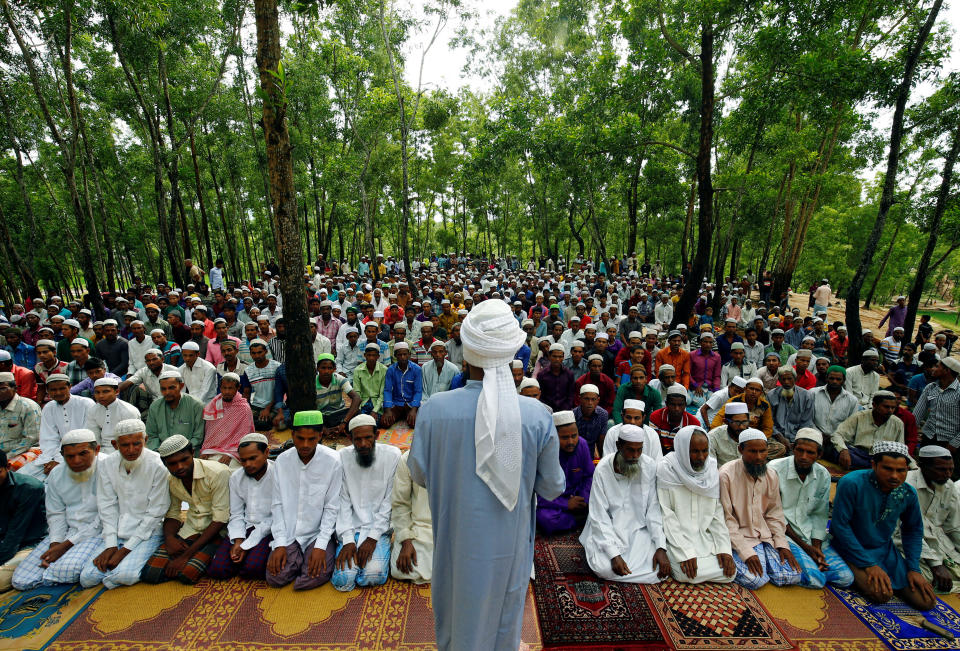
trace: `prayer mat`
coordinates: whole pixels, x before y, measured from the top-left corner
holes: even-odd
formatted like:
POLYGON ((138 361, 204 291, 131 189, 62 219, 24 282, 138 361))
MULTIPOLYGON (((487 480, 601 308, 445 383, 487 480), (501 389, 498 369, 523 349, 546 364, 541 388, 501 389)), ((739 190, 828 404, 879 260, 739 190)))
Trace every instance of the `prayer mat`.
POLYGON ((647 601, 642 585, 612 582, 597 578, 587 564, 584 551, 578 539, 579 531, 550 537, 538 536, 535 543, 535 570, 534 593, 544 649, 669 649, 647 601))
POLYGON ((830 590, 890 649, 894 651, 956 649, 960 648, 960 616, 955 610, 939 599, 935 608, 924 613, 915 610, 896 598, 885 604, 879 605, 870 603, 860 593, 830 586, 830 590), (921 618, 947 630, 956 639, 949 639, 920 626, 921 618))
POLYGON ((382 430, 378 438, 379 443, 389 444, 399 448, 402 451, 409 450, 413 439, 414 429, 409 427, 405 422, 398 422, 389 428, 382 430))
POLYGON ((751 592, 736 584, 687 584, 668 579, 658 584, 646 587, 653 608, 672 647, 678 651, 698 649, 709 650, 734 649, 775 650, 791 650, 794 646, 751 592))
MULTIPOLYGON (((221 582, 206 578, 191 586, 172 582, 155 585, 139 584, 107 591, 86 611, 74 620, 45 651, 248 651, 278 650, 317 651, 356 651, 360 649, 427 651, 436 649, 430 587, 390 580, 383 586, 338 593, 329 583, 314 590, 294 591, 291 585, 279 589, 268 587, 264 581, 250 581, 236 578, 221 582)), ((523 640, 532 649, 541 649, 532 598, 528 595, 523 626, 523 640)))
POLYGON ((835 483, 839 481, 839 479, 846 475, 848 471, 844 471, 840 465, 821 459, 818 462, 829 471, 831 477, 831 481, 835 483))
POLYGON ((12 590, 0 596, 0 651, 36 651, 43 648, 98 596, 102 588, 81 589, 78 584, 36 588, 29 591, 20 592, 12 590))

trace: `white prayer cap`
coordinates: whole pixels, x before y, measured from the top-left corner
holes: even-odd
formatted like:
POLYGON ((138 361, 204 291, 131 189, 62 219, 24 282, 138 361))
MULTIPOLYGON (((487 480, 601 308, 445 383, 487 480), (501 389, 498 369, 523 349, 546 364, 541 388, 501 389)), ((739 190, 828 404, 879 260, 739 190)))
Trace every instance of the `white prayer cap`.
POLYGON ((953 457, 949 450, 941 446, 935 445, 928 445, 918 449, 917 456, 920 458, 934 458, 953 457))
POLYGON ((570 320, 571 323, 575 321, 578 323, 579 323, 581 319, 580 318, 579 316, 572 316, 570 320))
POLYGON ((933 351, 937 350, 937 347, 935 343, 925 343, 922 350, 927 351, 933 351))
POLYGON ((164 335, 165 337, 165 331, 160 328, 155 328, 150 331, 151 336, 155 334, 164 335))
POLYGON ((762 390, 764 387, 763 382, 760 378, 754 377, 750 377, 752 378, 747 379, 746 383, 747 385, 754 384, 758 385, 762 390))
MULTIPOLYGON (((369 350, 373 350, 379 353, 380 349, 379 344, 373 342, 369 342, 371 343, 367 343, 364 349, 365 351, 369 350)), ((398 342, 395 346, 395 350, 401 343, 405 344, 405 342, 398 342)))
POLYGON ((628 336, 628 339, 637 338, 643 339, 643 334, 639 331, 631 331, 628 336))
POLYGON ((725 414, 728 416, 740 414, 749 414, 748 406, 743 402, 732 402, 727 404, 725 410, 725 414))
POLYGON ((599 388, 594 384, 586 383, 580 388, 579 393, 581 396, 587 393, 594 393, 599 395, 599 388))
POLYGON ((566 425, 575 424, 575 416, 573 411, 566 410, 562 411, 553 412, 553 420, 555 427, 560 427, 566 425))
POLYGON ((97 443, 97 437, 95 433, 88 429, 75 429, 67 432, 61 440, 61 448, 70 445, 85 443, 97 443))
POLYGON ((358 427, 369 426, 376 428, 376 421, 372 416, 365 414, 359 414, 350 420, 348 426, 350 433, 358 427))
POLYGON ((181 349, 183 350, 190 351, 199 352, 200 348, 198 343, 192 340, 184 343, 181 349))
POLYGON ((0 361, 8 361, 12 360, 12 357, 9 351, 5 350, 0 350, 0 361))
POLYGON ((115 319, 107 319, 103 321, 103 325, 106 326, 110 325, 115 326, 119 325, 115 319))
MULTIPOLYGON (((468 314, 468 310, 462 308, 457 311, 458 316, 464 316, 468 314)), ((469 298, 468 296, 468 300, 473 300, 469 298)))
POLYGON ((80 324, 77 320, 70 318, 71 319, 66 319, 63 323, 63 325, 68 325, 75 328, 79 329, 81 328, 80 324))
POLYGON ((618 439, 629 442, 640 443, 646 443, 646 435, 642 428, 638 426, 630 424, 623 424, 620 428, 618 439))
POLYGON ((114 438, 139 433, 145 433, 145 423, 137 418, 123 419, 115 426, 113 434, 114 438))
POLYGON ((124 313, 124 316, 128 316, 136 318, 138 316, 138 312, 134 310, 129 310, 124 313))
POLYGON ((894 441, 878 441, 873 444, 870 455, 875 456, 879 454, 891 453, 909 457, 909 449, 905 444, 894 441))
POLYGON ((14 376, 12 372, 0 372, 0 383, 7 383, 7 384, 16 382, 14 376))
POLYGON ((645 410, 645 405, 644 401, 633 399, 626 399, 623 404, 623 409, 635 409, 644 412, 645 410))
POLYGON ((687 330, 688 329, 686 324, 682 323, 681 323, 677 325, 677 329, 681 331, 687 330))
POLYGON ((601 332, 597 334, 596 339, 597 340, 609 340, 609 336, 605 332, 601 332))
POLYGON ((513 360, 510 365, 512 369, 521 369, 523 368, 523 364, 522 360, 513 360))
POLYGON ((732 380, 732 384, 740 388, 746 388, 747 380, 741 376, 735 376, 732 380))
POLYGON ((232 372, 227 372, 222 375, 221 380, 231 380, 239 384, 241 380, 239 374, 232 372))
POLYGON ((50 384, 56 382, 63 382, 70 383, 70 378, 66 374, 60 373, 55 373, 48 376, 44 384, 50 384))
POLYGON ((248 347, 251 348, 256 345, 263 346, 261 347, 267 348, 267 342, 260 338, 256 338, 251 341, 250 342, 248 347))
POLYGON ((136 324, 143 325, 144 325, 143 321, 139 320, 140 319, 136 319, 132 321, 131 321, 130 325, 132 326, 136 324))
POLYGON ((663 371, 667 371, 667 370, 676 372, 675 371, 675 367, 673 365, 669 364, 662 364, 658 370, 658 374, 662 373, 663 371))
POLYGON ((786 375, 790 375, 796 377, 796 373, 792 367, 788 366, 783 366, 778 369, 778 375, 781 376, 786 375))
POLYGON ((808 349, 802 349, 796 352, 797 359, 798 358, 812 358, 812 352, 808 349))
POLYGON ((183 382, 182 376, 180 372, 176 370, 168 370, 161 373, 158 378, 159 381, 170 379, 175 379, 181 382, 183 382))
MULTIPOLYGON (((401 341, 394 344, 394 350, 409 350, 409 346, 410 345, 405 342, 401 341)), ((370 345, 371 344, 366 345, 369 347, 370 345)), ((378 349, 379 351, 379 346, 378 349)))
POLYGON ((559 351, 562 352, 566 352, 566 351, 565 347, 561 344, 559 343, 555 343, 549 346, 549 352, 559 351))
POLYGON ((952 357, 946 357, 940 360, 943 365, 950 370, 955 373, 960 373, 960 361, 952 357))
POLYGON ((151 348, 144 353, 144 358, 145 358, 149 355, 155 355, 161 357, 163 357, 163 352, 156 348, 151 348))
POLYGON ((879 358, 879 354, 876 350, 872 348, 867 348, 862 354, 862 358, 879 358))
POLYGON ((263 434, 257 432, 253 432, 245 435, 241 438, 239 442, 238 447, 251 443, 261 443, 267 445, 269 444, 267 437, 263 434))
POLYGON ((118 387, 120 382, 119 378, 103 377, 98 379, 94 383, 94 387, 107 386, 114 387, 118 387))
POLYGON ((688 394, 685 388, 679 383, 675 383, 668 388, 666 393, 667 397, 674 395, 679 395, 683 396, 685 400, 688 398, 688 394))
POLYGON ((771 331, 771 335, 784 335, 784 331, 780 328, 776 328, 771 331))
POLYGON ((81 337, 77 337, 71 341, 71 345, 79 345, 86 348, 90 347, 89 341, 81 337))
POLYGON ((739 434, 738 443, 741 445, 753 440, 759 440, 766 441, 767 439, 766 435, 760 430, 753 428, 748 428, 739 434))
POLYGON ((735 342, 730 345, 730 350, 741 350, 745 351, 745 347, 743 343, 739 342, 735 342))
POLYGON ((36 342, 35 347, 46 346, 55 349, 57 344, 52 340, 48 339, 41 339, 36 342))
POLYGON ((863 329, 861 334, 863 335, 872 334, 872 330, 868 329, 863 329))
POLYGON ((596 361, 600 361, 603 362, 604 360, 603 356, 595 353, 591 354, 588 358, 588 362, 596 361))
POLYGON ((257 316, 257 321, 268 321, 269 323, 269 316, 265 314, 261 314, 257 316))
POLYGON ((518 392, 524 389, 532 387, 540 389, 539 383, 535 378, 525 377, 521 382, 518 388, 518 392))
MULTIPOLYGON (((435 339, 431 345, 430 347, 431 351, 434 348, 444 348, 445 350, 445 342, 435 339)), ((516 361, 520 361, 522 365, 522 360, 514 360, 516 361)))
POLYGON ((190 445, 189 440, 181 434, 175 434, 162 441, 157 451, 161 457, 168 457, 181 451, 190 445))
POLYGON ((395 323, 392 327, 392 330, 397 331, 402 331, 406 332, 408 329, 406 324, 402 322, 397 322, 399 323, 395 323))
POLYGON ((815 428, 809 427, 805 427, 798 430, 795 437, 795 441, 804 440, 802 439, 810 440, 821 446, 823 445, 823 437, 821 432, 815 428))
POLYGON ((703 331, 705 332, 701 332, 700 337, 701 340, 706 339, 714 340, 715 338, 714 336, 711 332, 707 331, 703 331))
POLYGON ((373 316, 375 318, 382 318, 384 315, 383 311, 377 310, 378 311, 374 311, 373 316))

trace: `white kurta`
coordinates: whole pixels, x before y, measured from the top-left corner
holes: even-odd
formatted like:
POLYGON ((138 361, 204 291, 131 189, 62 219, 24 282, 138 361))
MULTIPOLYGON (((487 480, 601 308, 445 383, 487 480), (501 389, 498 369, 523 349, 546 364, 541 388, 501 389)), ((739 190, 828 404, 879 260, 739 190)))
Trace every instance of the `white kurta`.
POLYGON ((847 369, 846 375, 845 388, 857 399, 859 404, 864 407, 870 407, 873 395, 879 390, 879 374, 875 371, 865 374, 861 366, 857 365, 847 369))
POLYGON ((394 578, 411 580, 415 583, 429 583, 432 575, 433 555, 433 534, 431 513, 426 489, 412 481, 407 463, 409 451, 403 453, 397 466, 393 488, 391 524, 394 530, 394 543, 391 555, 391 573, 394 578), (405 574, 398 571, 396 563, 401 549, 401 543, 410 539, 416 553, 416 563, 411 573, 405 574))
POLYGON ((336 531, 341 544, 353 543, 355 535, 359 534, 358 544, 369 538, 376 540, 391 530, 391 505, 394 477, 401 453, 397 447, 386 445, 375 445, 374 461, 370 467, 361 467, 357 460, 355 449, 352 445, 339 450, 343 476, 340 494, 336 531))
POLYGON ((186 392, 199 400, 205 405, 217 395, 217 377, 216 366, 204 359, 197 358, 192 368, 185 363, 178 369, 182 376, 184 381, 186 392))
POLYGON ((810 390, 814 402, 813 421, 816 428, 827 437, 832 436, 841 423, 856 412, 859 404, 857 398, 846 389, 842 389, 839 395, 832 402, 825 386, 819 386, 810 390))
POLYGON ((662 513, 667 555, 670 561, 672 577, 678 581, 692 583, 733 581, 735 575, 725 576, 717 558, 718 553, 731 554, 729 534, 719 497, 711 498, 694 493, 685 487, 669 486, 658 483, 657 492, 662 513), (679 563, 693 558, 697 559, 697 572, 695 578, 691 579, 685 575, 679 563))
POLYGON ((272 532, 274 538, 271 547, 285 547, 296 541, 304 551, 315 540, 320 548, 325 548, 334 532, 338 513, 340 490, 343 476, 339 454, 324 445, 318 445, 312 459, 306 465, 301 461, 295 448, 291 448, 280 454, 276 460, 273 477, 272 532))
MULTIPOLYGON (((655 461, 659 461, 662 456, 662 448, 659 437, 653 429, 648 425, 643 425, 641 428, 646 436, 646 441, 643 445, 643 454, 649 457, 655 461)), ((602 456, 606 456, 615 453, 617 449, 616 445, 619 438, 619 434, 622 424, 618 424, 610 428, 605 435, 602 456)))
POLYGON ((101 453, 95 462, 93 475, 86 482, 78 482, 71 476, 67 466, 62 464, 54 468, 49 475, 46 487, 45 504, 49 533, 49 540, 53 543, 69 541, 74 545, 93 537, 99 537, 101 530, 101 521, 98 516, 97 499, 97 477, 99 466, 108 457, 101 453))
POLYGON ((128 375, 132 375, 141 369, 146 367, 146 362, 144 358, 145 353, 150 350, 156 348, 150 336, 146 335, 141 343, 135 338, 128 340, 128 375))
POLYGON ((274 478, 275 466, 274 461, 268 460, 266 471, 259 480, 247 475, 242 467, 234 471, 229 480, 230 502, 230 517, 228 523, 228 535, 231 540, 244 539, 241 548, 246 550, 252 549, 271 533, 274 478), (246 532, 249 528, 254 528, 248 537, 246 532))
POLYGON ((87 418, 87 413, 95 404, 91 399, 75 395, 71 395, 67 402, 62 404, 52 400, 42 407, 38 446, 42 449, 42 454, 29 465, 33 468, 27 473, 43 479, 42 466, 52 460, 62 464, 63 460, 60 450, 62 437, 71 430, 83 428, 87 418))
POLYGON ((168 478, 169 474, 158 453, 144 447, 141 453, 140 463, 129 474, 122 465, 123 457, 119 452, 114 452, 99 465, 97 476, 97 495, 98 511, 102 524, 102 537, 107 548, 117 546, 120 541, 127 548, 132 548, 161 532, 163 519, 169 506, 170 499, 168 478))
POLYGON ((584 548, 588 564, 600 578, 616 581, 647 584, 660 582, 652 559, 657 549, 666 547, 662 517, 656 487, 656 462, 643 454, 639 461, 641 469, 639 475, 631 480, 614 472, 613 464, 615 455, 607 455, 596 466, 591 489, 587 522, 579 539, 584 548), (621 557, 632 573, 625 576, 616 576, 611 567, 611 562, 617 556, 621 557))
POLYGON ((437 393, 449 390, 452 380, 461 371, 456 365, 445 359, 440 373, 437 372, 437 367, 435 361, 431 359, 431 361, 422 367, 422 401, 426 401, 431 396, 437 393))
POLYGON ((118 398, 106 407, 96 402, 89 410, 83 427, 92 431, 97 435, 99 444, 106 453, 112 451, 111 442, 115 438, 113 434, 115 427, 121 420, 130 419, 141 419, 141 414, 137 408, 118 398))

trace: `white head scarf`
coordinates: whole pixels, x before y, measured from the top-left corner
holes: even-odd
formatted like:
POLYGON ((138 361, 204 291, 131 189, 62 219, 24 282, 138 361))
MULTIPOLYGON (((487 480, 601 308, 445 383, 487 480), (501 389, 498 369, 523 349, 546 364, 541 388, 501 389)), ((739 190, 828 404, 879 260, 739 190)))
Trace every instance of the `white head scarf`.
POLYGON ((705 430, 698 426, 687 426, 680 429, 674 437, 674 452, 662 457, 658 464, 657 475, 658 481, 668 487, 684 487, 694 493, 710 498, 719 499, 719 478, 717 462, 715 457, 709 456, 702 470, 698 471, 694 470, 690 461, 689 454, 690 443, 693 435, 698 432, 706 435, 705 430))
POLYGON ((478 402, 475 424, 476 472, 503 505, 512 512, 518 499, 521 476, 520 470, 522 447, 519 401, 509 365, 526 338, 508 305, 500 300, 487 300, 474 307, 462 323, 461 336, 464 360, 470 365, 484 369, 483 385, 478 402))

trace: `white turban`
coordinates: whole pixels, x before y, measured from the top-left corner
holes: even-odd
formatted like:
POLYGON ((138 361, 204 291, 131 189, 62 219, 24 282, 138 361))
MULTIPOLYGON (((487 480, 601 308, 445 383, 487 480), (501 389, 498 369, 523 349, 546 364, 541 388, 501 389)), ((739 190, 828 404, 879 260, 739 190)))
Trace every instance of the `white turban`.
POLYGON ((646 441, 646 435, 642 428, 631 424, 625 424, 621 426, 618 436, 618 440, 624 440, 622 441, 645 443, 646 441))
POLYGON ((526 335, 517 322, 510 307, 500 300, 490 300, 478 304, 463 321, 461 335, 464 359, 470 365, 484 369, 483 384, 477 405, 475 425, 476 473, 506 508, 512 512, 518 500, 521 477, 521 423, 519 403, 509 364, 525 341, 526 335))
POLYGON ((684 487, 696 494, 715 499, 719 497, 719 477, 716 457, 708 456, 703 468, 698 471, 694 469, 690 461, 689 452, 692 436, 698 433, 707 435, 706 431, 698 426, 691 425, 681 428, 674 437, 674 452, 663 457, 658 461, 657 477, 659 482, 670 487, 684 487))

